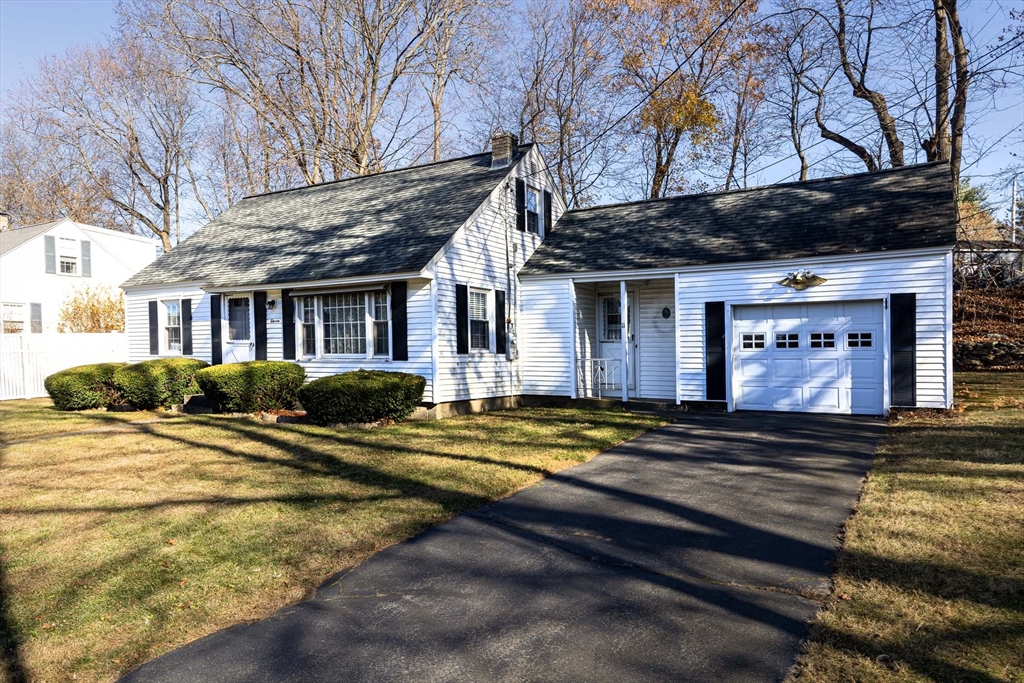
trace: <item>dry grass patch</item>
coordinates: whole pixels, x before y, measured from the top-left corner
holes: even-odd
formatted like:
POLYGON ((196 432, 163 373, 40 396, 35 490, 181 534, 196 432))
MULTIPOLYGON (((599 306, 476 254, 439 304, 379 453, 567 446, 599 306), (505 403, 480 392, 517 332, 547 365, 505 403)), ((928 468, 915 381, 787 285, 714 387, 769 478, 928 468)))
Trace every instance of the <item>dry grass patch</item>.
POLYGON ((50 436, 74 431, 89 430, 115 429, 132 422, 171 419, 179 416, 166 411, 143 411, 109 412, 105 410, 70 411, 66 412, 54 410, 51 399, 29 399, 25 400, 0 401, 0 446, 11 442, 50 436))
MULTIPOLYGON (((232 623, 266 616, 277 607, 305 596, 331 574, 365 559, 369 554, 461 512, 495 500, 664 422, 657 418, 615 411, 537 409, 493 413, 365 431, 340 432, 305 425, 270 425, 244 418, 193 416, 135 425, 130 431, 68 433, 60 437, 9 444, 0 451, 0 546, 5 574, 0 590, 7 600, 6 618, 0 619, 0 651, 39 680, 108 680, 167 650, 232 623)), ((105 413, 75 414, 71 420, 36 401, 4 406, 4 421, 22 419, 43 433, 108 424, 105 413)))
POLYGON ((837 564, 834 593, 814 625, 808 647, 790 678, 799 681, 978 681, 1024 681, 1024 408, 1018 401, 1024 393, 1024 375, 1003 373, 964 373, 956 376, 956 398, 964 409, 962 413, 905 415, 892 423, 864 489, 856 512, 847 525, 845 542, 837 564))

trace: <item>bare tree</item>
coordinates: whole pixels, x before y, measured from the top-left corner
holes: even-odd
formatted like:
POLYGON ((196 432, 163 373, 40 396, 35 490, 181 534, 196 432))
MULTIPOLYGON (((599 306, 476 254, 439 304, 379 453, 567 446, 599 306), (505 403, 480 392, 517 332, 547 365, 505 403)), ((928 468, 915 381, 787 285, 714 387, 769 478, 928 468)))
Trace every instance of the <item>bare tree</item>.
POLYGON ((166 251, 172 248, 171 236, 180 234, 182 187, 193 191, 192 198, 202 203, 202 197, 194 193, 197 178, 194 173, 182 183, 182 171, 192 166, 197 135, 198 106, 186 80, 166 54, 145 48, 140 41, 121 39, 106 47, 79 48, 60 57, 41 60, 38 74, 28 85, 24 99, 18 103, 23 114, 32 116, 39 122, 35 134, 91 184, 116 214, 120 226, 133 232, 143 228, 160 238, 166 251))

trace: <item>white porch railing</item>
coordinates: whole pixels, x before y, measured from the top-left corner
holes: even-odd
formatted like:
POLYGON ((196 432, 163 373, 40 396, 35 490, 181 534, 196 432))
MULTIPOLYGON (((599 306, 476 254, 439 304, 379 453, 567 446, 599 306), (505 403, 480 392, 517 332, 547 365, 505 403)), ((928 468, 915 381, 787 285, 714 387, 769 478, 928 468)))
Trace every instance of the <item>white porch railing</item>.
POLYGON ((577 388, 579 396, 585 398, 602 398, 605 392, 621 392, 621 363, 620 359, 602 358, 583 358, 577 360, 577 388))

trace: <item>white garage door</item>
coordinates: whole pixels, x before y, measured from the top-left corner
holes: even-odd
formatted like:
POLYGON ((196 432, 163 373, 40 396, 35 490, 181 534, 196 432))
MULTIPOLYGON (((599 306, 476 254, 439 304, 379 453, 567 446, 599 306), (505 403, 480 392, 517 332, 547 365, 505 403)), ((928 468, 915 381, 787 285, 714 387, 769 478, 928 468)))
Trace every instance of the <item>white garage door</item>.
POLYGON ((859 414, 882 414, 883 406, 882 301, 746 306, 733 308, 733 327, 732 360, 735 403, 737 409, 859 414))

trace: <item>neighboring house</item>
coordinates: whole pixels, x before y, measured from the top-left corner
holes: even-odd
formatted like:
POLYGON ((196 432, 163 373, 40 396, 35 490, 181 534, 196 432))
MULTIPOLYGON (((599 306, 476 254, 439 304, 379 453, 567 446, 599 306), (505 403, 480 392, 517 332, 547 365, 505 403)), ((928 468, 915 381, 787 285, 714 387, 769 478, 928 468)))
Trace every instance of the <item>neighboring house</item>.
POLYGON ((81 286, 103 287, 115 294, 120 284, 156 259, 159 242, 155 240, 74 222, 68 219, 0 231, 0 304, 2 308, 3 334, 57 332, 60 310, 65 302, 81 286))
POLYGON ((424 403, 511 405, 524 396, 654 399, 671 403, 718 402, 727 408, 881 414, 891 406, 949 407, 952 403, 951 267, 955 220, 953 192, 947 165, 932 164, 839 178, 566 212, 537 148, 500 135, 488 154, 247 198, 125 284, 131 361, 184 354, 216 363, 254 359, 295 360, 314 378, 358 368, 380 368, 417 373, 428 379, 424 403))

